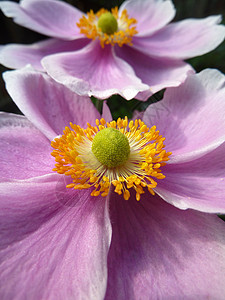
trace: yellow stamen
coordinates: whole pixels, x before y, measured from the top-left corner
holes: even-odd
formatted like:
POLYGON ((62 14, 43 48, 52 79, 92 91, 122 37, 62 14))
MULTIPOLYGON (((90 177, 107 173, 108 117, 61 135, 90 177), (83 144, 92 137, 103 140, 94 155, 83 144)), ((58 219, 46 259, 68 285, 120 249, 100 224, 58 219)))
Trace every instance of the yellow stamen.
POLYGON ((99 39, 101 45, 104 49, 104 45, 111 44, 113 47, 116 43, 121 47, 122 45, 127 44, 132 45, 132 37, 138 33, 134 24, 138 23, 135 18, 130 18, 125 8, 119 16, 118 11, 118 7, 114 7, 116 8, 111 9, 111 14, 108 10, 104 9, 99 10, 96 14, 91 10, 86 16, 82 16, 77 25, 80 29, 80 33, 85 35, 87 38, 95 40, 95 39, 99 39))
POLYGON ((118 119, 117 121, 107 122, 104 119, 96 120, 96 126, 91 126, 88 122, 86 130, 77 125, 70 123, 70 128, 66 127, 62 136, 54 139, 50 144, 54 149, 51 154, 55 157, 56 164, 53 170, 60 174, 64 174, 72 177, 73 183, 67 185, 68 188, 81 189, 87 189, 94 186, 94 190, 91 193, 92 196, 107 196, 112 185, 116 193, 123 196, 126 201, 130 198, 130 194, 129 189, 133 188, 136 192, 136 200, 139 201, 143 193, 147 190, 154 196, 154 189, 157 185, 157 180, 165 178, 160 168, 164 166, 169 159, 171 152, 166 152, 165 147, 163 143, 165 139, 160 135, 155 126, 148 128, 141 120, 129 121, 126 116, 125 119, 118 119), (93 141, 98 132, 110 128, 117 130, 125 136, 129 143, 130 150, 129 155, 122 163, 114 166, 103 164, 98 160, 92 150, 93 141))

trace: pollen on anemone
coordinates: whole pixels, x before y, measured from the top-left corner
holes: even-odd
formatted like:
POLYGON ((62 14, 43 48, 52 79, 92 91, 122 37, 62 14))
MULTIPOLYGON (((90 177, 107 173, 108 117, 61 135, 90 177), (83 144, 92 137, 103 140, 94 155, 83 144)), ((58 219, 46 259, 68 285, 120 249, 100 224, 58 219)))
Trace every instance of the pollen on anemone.
POLYGON ((195 75, 190 75, 180 87, 167 89, 162 100, 149 106, 142 116, 142 121, 122 119, 112 122, 109 110, 104 103, 102 117, 88 98, 79 96, 54 81, 45 74, 28 69, 11 71, 4 73, 7 90, 25 116, 2 113, 0 117, 0 148, 1 152, 0 187, 0 259, 0 299, 60 299, 120 299, 196 299, 220 299, 225 292, 225 223, 213 213, 224 213, 225 137, 224 133, 225 123, 225 76, 214 70, 207 70, 195 75), (120 151, 112 150, 116 157, 112 158, 108 146, 111 139, 120 151), (105 152, 98 149, 99 143, 105 145, 105 152), (147 187, 148 179, 153 186, 147 187), (108 181, 113 182, 108 190, 108 181), (129 179, 134 175, 135 181, 129 179))
POLYGON ((0 1, 0 7, 5 15, 13 18, 16 23, 23 26, 41 33, 50 37, 50 39, 29 45, 11 44, 1 47, 0 56, 0 63, 10 68, 20 68, 30 64, 38 70, 45 70, 52 78, 61 83, 80 95, 94 96, 100 99, 104 99, 114 94, 119 94, 128 100, 134 98, 145 100, 154 93, 166 87, 177 86, 184 81, 188 73, 193 71, 192 67, 182 60, 204 54, 214 49, 223 41, 225 34, 225 26, 220 24, 221 16, 213 16, 202 19, 190 19, 168 24, 174 17, 175 11, 172 0, 129 0, 124 2, 119 9, 115 7, 110 12, 103 8, 95 13, 91 11, 85 14, 69 4, 56 0, 23 0, 19 4, 11 1, 0 1))

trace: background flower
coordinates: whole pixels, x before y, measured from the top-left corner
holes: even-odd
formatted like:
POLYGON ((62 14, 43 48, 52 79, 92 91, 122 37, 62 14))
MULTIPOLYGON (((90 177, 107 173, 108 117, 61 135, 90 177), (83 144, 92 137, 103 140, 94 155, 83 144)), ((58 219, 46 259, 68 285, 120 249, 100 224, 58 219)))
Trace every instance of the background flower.
MULTIPOLYGON (((76 191, 65 188, 66 177, 51 172, 54 162, 50 154, 50 140, 63 131, 65 124, 71 121, 82 126, 85 119, 93 124, 95 118, 100 115, 87 98, 77 96, 69 90, 53 81, 46 75, 29 70, 6 72, 5 77, 8 91, 26 117, 4 114, 0 117, 0 149, 4 149, 1 157, 0 184, 1 254, 2 264, 0 268, 1 286, 0 293, 2 299, 63 299, 67 298, 86 299, 133 299, 196 298, 200 299, 211 298, 222 299, 224 292, 225 261, 224 242, 224 223, 216 216, 204 212, 225 212, 224 198, 224 147, 224 76, 217 71, 206 70, 198 75, 190 76, 188 80, 178 88, 168 89, 163 100, 149 107, 142 117, 147 124, 155 124, 162 134, 166 136, 166 148, 173 151, 170 163, 165 166, 167 175, 163 185, 155 190, 162 198, 144 193, 140 202, 136 202, 134 193, 127 202, 114 193, 107 198, 91 198, 89 190, 76 191), (183 208, 191 207, 203 211, 181 210, 170 204, 183 208), (208 124, 201 122, 207 117, 208 124)), ((104 104, 103 114, 106 119, 110 119, 110 112, 104 104)))
POLYGON ((127 99, 137 98, 144 101, 152 94, 166 87, 179 85, 185 78, 187 73, 193 69, 181 60, 211 51, 223 41, 225 33, 224 27, 218 24, 221 20, 219 15, 197 20, 193 19, 167 25, 173 19, 175 11, 171 1, 164 1, 142 0, 136 1, 132 0, 124 2, 119 11, 119 17, 125 8, 130 17, 137 20, 137 32, 132 39, 132 46, 125 44, 121 47, 108 45, 102 48, 97 40, 90 42, 75 24, 81 19, 82 13, 75 8, 60 1, 52 0, 36 1, 24 0, 20 5, 7 1, 3 1, 0 6, 6 15, 14 18, 14 22, 53 38, 30 46, 20 45, 10 45, 2 48, 0 55, 0 62, 9 67, 18 68, 30 63, 38 69, 44 68, 54 79, 81 95, 94 96, 101 99, 107 98, 113 94, 119 94, 127 99))

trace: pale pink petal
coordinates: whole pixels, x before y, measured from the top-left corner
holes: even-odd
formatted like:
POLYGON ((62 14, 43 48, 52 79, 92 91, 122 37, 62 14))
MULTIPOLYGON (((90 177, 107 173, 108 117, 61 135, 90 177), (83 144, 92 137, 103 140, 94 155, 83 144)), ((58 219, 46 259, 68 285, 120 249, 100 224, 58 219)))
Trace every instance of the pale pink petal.
POLYGON ((224 177, 225 171, 224 167, 225 163, 224 159, 225 147, 224 149, 225 135, 224 129, 225 127, 225 104, 224 100, 225 92, 225 76, 218 71, 209 69, 195 75, 190 75, 186 82, 176 89, 172 88, 166 90, 163 101, 150 105, 144 114, 143 120, 150 126, 155 125, 162 135, 166 138, 165 143, 167 151, 173 151, 170 160, 163 169, 163 173, 167 178, 158 181, 156 192, 166 201, 182 209, 191 208, 206 212, 225 213, 224 193, 225 193, 224 177))
POLYGON ((48 36, 70 40, 81 36, 80 31, 76 24, 79 20, 82 17, 83 13, 74 7, 62 1, 52 0, 23 0, 18 4, 12 1, 0 1, 0 8, 7 17, 13 18, 14 22, 22 26, 33 30, 48 36))
POLYGON ((141 119, 143 119, 144 111, 140 111, 136 110, 133 112, 132 119, 132 120, 141 119))
POLYGON ((170 22, 174 18, 175 14, 175 9, 173 5, 172 1, 168 0, 164 1, 159 0, 130 0, 124 2, 119 9, 119 13, 121 13, 123 9, 126 9, 128 13, 130 18, 135 18, 137 22, 136 27, 138 32, 137 36, 143 36, 151 34, 160 29, 170 22))
POLYGON ((105 101, 104 100, 102 111, 102 118, 103 118, 108 122, 112 121, 112 116, 109 108, 105 101))
POLYGON ((34 71, 30 68, 24 68, 26 69, 5 72, 3 77, 6 83, 7 90, 14 101, 20 109, 33 124, 40 130, 51 140, 64 131, 65 126, 69 126, 70 122, 75 123, 85 128, 88 122, 93 125, 95 125, 95 120, 101 116, 88 97, 79 96, 60 84, 51 79, 48 75, 34 71))
POLYGON ((163 100, 149 106, 144 115, 143 119, 146 124, 150 126, 155 125, 162 135, 166 138, 165 143, 167 151, 173 151, 169 163, 185 162, 193 160, 206 154, 221 145, 225 140, 225 113, 225 103, 224 99, 225 95, 225 76, 217 70, 207 69, 196 75, 190 75, 186 81, 180 86, 176 88, 168 88, 165 93, 163 100))
POLYGON ((51 300, 68 299, 103 299, 105 293, 107 280, 107 257, 111 236, 111 227, 108 214, 107 201, 101 197, 90 199, 89 191, 77 191, 65 188, 65 183, 61 180, 63 176, 53 174, 49 176, 45 176, 38 179, 23 181, 4 182, 0 184, 0 192, 2 197, 0 203, 0 229, 1 237, 0 242, 1 250, 0 255, 2 263, 0 267, 0 296, 2 300, 15 299, 19 300, 30 299, 34 300, 45 299, 51 300))
POLYGON ((166 178, 158 181, 157 189, 156 187, 155 190, 163 199, 181 209, 191 208, 205 212, 216 213, 225 213, 225 203, 224 199, 225 191, 225 142, 221 146, 202 157, 189 162, 177 164, 167 164, 162 170, 166 178))
POLYGON ((112 300, 116 298, 121 300, 154 299, 222 299, 225 292, 225 231, 224 222, 215 216, 189 210, 185 211, 180 210, 165 202, 157 196, 151 196, 146 192, 138 203, 133 197, 126 202, 122 198, 115 197, 111 202, 110 212, 112 223, 113 236, 108 258, 108 285, 105 300, 112 300))
POLYGON ((212 16, 202 19, 190 19, 170 24, 153 35, 151 36, 139 38, 140 37, 133 37, 133 46, 146 53, 153 56, 160 57, 164 57, 181 59, 185 59, 204 54, 214 49, 224 40, 225 34, 225 25, 218 25, 221 21, 221 16, 212 16))
POLYGON ((189 72, 194 72, 190 65, 181 61, 177 60, 157 58, 151 57, 131 47, 127 46, 123 46, 122 48, 117 47, 116 52, 119 57, 125 60, 128 64, 132 66, 134 70, 136 75, 141 79, 143 83, 147 84, 150 88, 148 90, 140 93, 134 98, 141 100, 146 100, 148 97, 162 89, 167 87, 176 86, 180 85, 186 78, 186 77, 189 72))
POLYGON ((66 41, 54 39, 50 39, 39 42, 29 45, 13 44, 9 44, 0 48, 0 63, 9 68, 13 68, 13 69, 25 67, 28 63, 38 70, 43 70, 41 63, 41 59, 46 56, 54 53, 65 52, 78 50, 86 46, 89 41, 88 39, 83 38, 81 39, 77 39, 73 41, 66 41))
POLYGON ((51 173, 54 166, 54 159, 50 154, 52 151, 49 140, 42 134, 23 116, 5 113, 0 113, 0 146, 1 160, 0 177, 8 178, 21 179, 44 175, 44 174, 51 173))
POLYGON ((71 53, 65 53, 52 55, 47 57, 42 60, 43 65, 48 74, 57 81, 63 84, 75 92, 81 95, 85 95, 94 96, 101 99, 107 98, 113 94, 119 94, 128 100, 132 99, 140 91, 148 90, 148 86, 142 83, 140 79, 136 76, 131 66, 115 55, 112 47, 108 45, 103 48, 100 45, 98 41, 94 41, 81 50, 71 53))

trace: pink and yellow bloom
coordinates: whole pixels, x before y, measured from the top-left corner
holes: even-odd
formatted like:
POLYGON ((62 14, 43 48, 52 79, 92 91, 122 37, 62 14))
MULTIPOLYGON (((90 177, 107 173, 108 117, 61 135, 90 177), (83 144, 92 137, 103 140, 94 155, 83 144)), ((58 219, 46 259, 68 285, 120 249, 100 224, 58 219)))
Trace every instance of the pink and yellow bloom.
POLYGON ((117 93, 129 100, 135 97, 141 100, 145 100, 154 93, 166 87, 177 86, 186 79, 187 73, 193 71, 190 65, 182 60, 204 54, 214 49, 223 41, 225 34, 225 27, 219 24, 221 20, 221 16, 213 16, 203 19, 190 19, 169 24, 174 17, 175 10, 171 0, 126 0, 119 9, 114 8, 110 13, 103 9, 95 14, 92 11, 86 15, 70 5, 58 0, 22 0, 20 4, 10 1, 0 1, 0 7, 5 15, 13 18, 16 23, 50 37, 50 39, 30 45, 19 45, 13 44, 2 47, 0 53, 0 62, 10 68, 20 68, 30 63, 38 70, 45 70, 52 78, 66 86, 80 95, 88 95, 103 99, 117 93))
POLYGON ((45 74, 27 69, 7 72, 4 75, 8 92, 25 116, 1 113, 0 122, 0 147, 1 151, 0 186, 0 258, 0 299, 39 299, 106 299, 223 299, 225 291, 225 224, 214 213, 225 213, 224 193, 225 155, 225 113, 225 77, 216 70, 206 70, 196 75, 190 75, 179 88, 168 88, 162 101, 151 105, 143 114, 143 121, 129 122, 125 120, 112 121, 108 107, 104 105, 101 117, 88 98, 79 96, 54 81, 45 74), (106 132, 106 127, 128 139, 131 151, 126 159, 121 158, 116 168, 114 161, 109 164, 99 161, 106 173, 93 173, 95 145, 90 148, 99 132, 106 132), (120 173, 130 194, 122 193, 118 182, 114 185, 115 178, 109 178, 113 171, 118 174, 125 162, 127 169, 137 172, 144 171, 156 184, 148 189, 145 183, 148 179, 142 173, 137 176, 143 182, 142 190, 128 178, 130 174, 120 173), (100 194, 94 187, 85 184, 96 183, 94 176, 110 184, 111 188, 106 190, 104 184, 100 194), (140 197, 136 201, 137 191, 141 191, 140 197), (139 161, 145 157, 147 165, 139 161), (159 132, 157 136, 154 125, 159 132), (135 158, 134 164, 131 157, 135 158))

